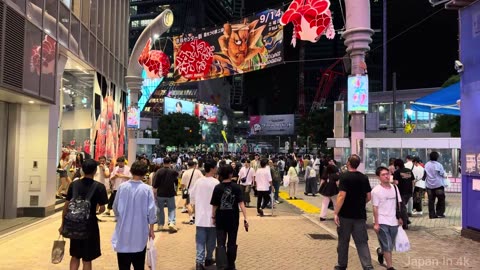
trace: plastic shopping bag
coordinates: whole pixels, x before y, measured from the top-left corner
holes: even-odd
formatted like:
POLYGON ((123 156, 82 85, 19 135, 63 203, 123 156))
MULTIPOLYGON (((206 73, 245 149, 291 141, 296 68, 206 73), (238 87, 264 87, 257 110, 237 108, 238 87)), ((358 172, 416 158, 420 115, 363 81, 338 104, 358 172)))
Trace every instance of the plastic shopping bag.
POLYGON ((399 226, 398 228, 398 232, 395 241, 395 248, 397 252, 405 252, 409 251, 411 247, 410 244, 408 237, 402 226, 399 226))
POLYGON ((151 238, 149 238, 146 255, 147 259, 147 264, 150 269, 156 269, 157 253, 154 243, 154 240, 151 238))
POLYGON ((288 187, 290 182, 290 176, 286 175, 285 175, 283 179, 283 185, 284 187, 288 187))
POLYGON ((446 176, 443 180, 443 185, 444 187, 448 187, 451 186, 451 182, 449 178, 447 177, 446 176))
POLYGON ((65 241, 62 236, 58 236, 60 237, 56 240, 54 242, 51 253, 51 262, 54 264, 59 264, 62 260, 64 256, 65 242, 65 241))

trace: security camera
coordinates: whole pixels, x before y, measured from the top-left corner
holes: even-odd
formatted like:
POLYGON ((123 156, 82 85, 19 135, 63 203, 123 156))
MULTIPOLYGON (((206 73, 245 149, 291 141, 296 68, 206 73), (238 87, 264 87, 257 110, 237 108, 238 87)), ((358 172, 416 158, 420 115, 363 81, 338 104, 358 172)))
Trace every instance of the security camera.
POLYGON ((464 71, 464 67, 463 63, 458 60, 455 61, 455 66, 454 66, 456 71, 459 73, 462 73, 464 71))

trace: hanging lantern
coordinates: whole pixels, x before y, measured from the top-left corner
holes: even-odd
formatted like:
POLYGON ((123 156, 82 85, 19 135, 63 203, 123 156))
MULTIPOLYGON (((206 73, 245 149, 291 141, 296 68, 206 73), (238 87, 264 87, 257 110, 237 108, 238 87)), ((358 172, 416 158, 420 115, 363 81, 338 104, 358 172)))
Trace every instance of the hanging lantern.
POLYGON ((294 26, 292 41, 292 44, 295 48, 297 39, 308 41, 314 43, 318 41, 323 33, 329 39, 333 39, 335 35, 335 32, 332 20, 331 11, 329 10, 330 4, 330 0, 294 0, 282 17, 280 21, 281 25, 286 25, 291 22, 294 26))

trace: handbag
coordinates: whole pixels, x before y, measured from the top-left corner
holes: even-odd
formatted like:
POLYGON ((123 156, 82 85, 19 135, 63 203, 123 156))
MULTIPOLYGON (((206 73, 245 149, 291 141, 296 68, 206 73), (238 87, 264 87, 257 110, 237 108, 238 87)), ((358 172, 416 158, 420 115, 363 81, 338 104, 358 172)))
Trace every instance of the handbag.
POLYGON ((54 264, 60 264, 64 256, 65 242, 63 236, 59 235, 58 239, 54 241, 51 254, 51 262, 54 264))
POLYGON ((156 269, 157 253, 154 243, 154 240, 151 238, 149 238, 146 255, 147 263, 148 267, 151 269, 156 269))
POLYGON ((195 167, 192 172, 192 174, 187 188, 185 189, 183 189, 182 194, 182 198, 184 199, 188 199, 189 197, 189 190, 193 177, 195 169, 195 167))
POLYGON ((288 187, 290 182, 290 177, 289 175, 285 175, 283 179, 283 185, 284 187, 288 187))
POLYGON ((241 182, 244 183, 247 181, 248 173, 249 175, 250 167, 247 171, 247 173, 245 177, 241 178, 241 182))
POLYGON ((399 225, 397 235, 395 241, 395 250, 398 252, 405 252, 409 251, 411 247, 410 244, 408 237, 404 229, 400 226, 399 225))

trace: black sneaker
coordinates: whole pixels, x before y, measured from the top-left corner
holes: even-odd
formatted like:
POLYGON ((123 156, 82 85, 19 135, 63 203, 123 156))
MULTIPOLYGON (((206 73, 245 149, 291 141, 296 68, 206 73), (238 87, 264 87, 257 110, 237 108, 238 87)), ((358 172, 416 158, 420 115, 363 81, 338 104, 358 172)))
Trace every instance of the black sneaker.
POLYGON ((209 259, 205 260, 205 267, 208 267, 216 263, 216 261, 214 259, 208 260, 209 259))
POLYGON ((264 212, 263 209, 258 209, 258 212, 261 218, 262 217, 264 216, 264 212))
POLYGON ((379 246, 376 250, 378 262, 382 265, 383 265, 384 261, 384 257, 380 247, 379 246))
POLYGON ((202 264, 198 263, 196 264, 196 268, 194 269, 199 270, 204 270, 205 268, 202 264))
POLYGON ((326 221, 326 218, 320 218, 320 221, 326 221))

